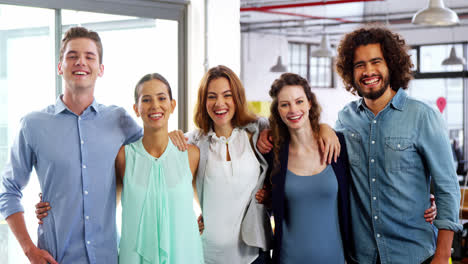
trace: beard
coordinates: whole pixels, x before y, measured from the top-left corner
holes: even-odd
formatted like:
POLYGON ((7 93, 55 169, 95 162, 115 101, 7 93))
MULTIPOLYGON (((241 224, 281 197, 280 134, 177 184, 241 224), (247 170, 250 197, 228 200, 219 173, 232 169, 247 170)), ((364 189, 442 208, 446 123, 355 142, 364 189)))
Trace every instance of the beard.
POLYGON ((380 77, 383 82, 383 84, 379 89, 375 91, 371 91, 367 92, 363 90, 363 89, 360 85, 360 81, 354 81, 355 87, 359 95, 367 99, 373 100, 377 99, 382 96, 389 87, 390 85, 388 76, 385 76, 385 78, 381 75, 376 75, 380 77))

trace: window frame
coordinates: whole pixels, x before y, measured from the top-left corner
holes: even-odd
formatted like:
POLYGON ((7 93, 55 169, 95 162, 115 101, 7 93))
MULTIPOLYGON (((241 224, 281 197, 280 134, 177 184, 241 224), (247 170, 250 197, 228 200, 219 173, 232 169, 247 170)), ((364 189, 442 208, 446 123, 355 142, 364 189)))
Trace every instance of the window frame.
POLYGON ((463 82, 463 96, 462 100, 463 108, 463 153, 465 161, 468 154, 468 138, 468 122, 466 121, 466 117, 468 114, 468 107, 467 103, 468 97, 468 66, 466 62, 461 71, 432 72, 421 72, 421 58, 420 54, 421 50, 421 47, 426 46, 454 45, 461 44, 462 46, 463 54, 458 54, 458 56, 462 56, 467 63, 468 59, 468 44, 467 40, 462 42, 453 42, 431 43, 425 44, 411 45, 410 48, 416 50, 416 70, 412 72, 414 79, 443 79, 458 78, 462 78, 463 82))
MULTIPOLYGON (((40 1, 28 0, 0 0, 0 4, 55 9, 55 56, 56 70, 58 62, 60 46, 60 42, 62 34, 61 15, 61 9, 65 9, 90 12, 129 16, 144 18, 174 20, 178 22, 178 83, 179 91, 177 100, 177 104, 179 115, 178 125, 179 129, 185 131, 189 128, 188 107, 188 52, 188 28, 187 21, 189 0, 173 0, 169 1, 165 0, 131 0, 97 0, 93 1, 81 0, 68 1, 56 0, 44 0, 40 1)), ((62 78, 56 74, 56 97, 62 93, 62 78)), ((0 67, 0 74, 4 74, 4 67, 0 67)), ((3 50, 3 45, 0 41, 0 50, 3 50)))
MULTIPOLYGON (((306 47, 306 52, 307 56, 306 60, 306 64, 299 64, 293 61, 293 54, 289 54, 289 68, 292 73, 292 68, 293 64, 295 65, 306 66, 306 75, 304 76, 309 82, 311 88, 336 88, 335 82, 335 78, 334 67, 335 59, 330 57, 330 67, 319 67, 321 66, 318 60, 316 65, 317 69, 322 68, 327 70, 327 72, 329 71, 330 76, 328 80, 329 85, 316 85, 314 81, 310 78, 317 75, 314 74, 316 73, 312 73, 311 56, 312 49, 318 48, 319 45, 312 43, 303 42, 295 41, 288 41, 288 50, 291 50, 291 45, 300 45, 298 46, 305 45, 306 47)), ((300 73, 294 72, 298 74, 300 73)), ((327 75, 326 73, 323 74, 327 75)))

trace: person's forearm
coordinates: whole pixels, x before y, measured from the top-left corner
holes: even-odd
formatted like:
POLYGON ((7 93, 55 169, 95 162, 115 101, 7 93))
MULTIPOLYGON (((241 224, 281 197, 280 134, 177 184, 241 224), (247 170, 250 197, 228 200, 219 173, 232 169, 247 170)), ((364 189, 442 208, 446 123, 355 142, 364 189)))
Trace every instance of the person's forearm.
POLYGON ((446 259, 450 258, 453 238, 454 232, 450 230, 440 229, 438 233, 437 245, 436 250, 434 257, 437 258, 441 258, 446 259))
POLYGON ((30 237, 27 231, 26 225, 24 220, 24 216, 23 212, 18 212, 9 216, 6 220, 11 230, 17 239, 22 248, 24 253, 27 254, 28 251, 35 247, 35 246, 30 237))

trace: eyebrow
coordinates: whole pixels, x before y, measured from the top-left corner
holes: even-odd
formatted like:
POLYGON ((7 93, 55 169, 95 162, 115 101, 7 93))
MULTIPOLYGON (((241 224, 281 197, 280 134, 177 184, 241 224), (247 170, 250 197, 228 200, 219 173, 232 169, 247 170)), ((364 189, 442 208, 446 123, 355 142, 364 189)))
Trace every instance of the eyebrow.
MULTIPOLYGON (((167 96, 169 95, 163 92, 159 92, 161 93, 157 93, 156 96, 162 96, 160 95, 167 96)), ((149 94, 145 94, 141 95, 141 97, 150 97, 153 95, 149 94)))
MULTIPOLYGON (((233 92, 229 89, 224 91, 220 94, 232 93, 233 92)), ((215 94, 215 95, 218 93, 212 92, 208 92, 208 94, 215 94)))
MULTIPOLYGON (((73 54, 77 54, 78 52, 74 50, 70 50, 72 51, 69 51, 65 54, 68 55, 73 54)), ((88 55, 96 56, 96 54, 94 52, 88 51, 84 53, 88 55)))
MULTIPOLYGON (((304 99, 304 96, 301 96, 294 99, 294 101, 296 101, 300 99, 304 99)), ((279 101, 279 103, 286 102, 290 102, 287 100, 283 100, 279 101)))
MULTIPOLYGON (((377 57, 370 59, 369 62, 381 61, 385 60, 381 57, 377 57)), ((363 60, 360 61, 354 62, 353 65, 354 66, 358 64, 361 64, 367 62, 363 60)))

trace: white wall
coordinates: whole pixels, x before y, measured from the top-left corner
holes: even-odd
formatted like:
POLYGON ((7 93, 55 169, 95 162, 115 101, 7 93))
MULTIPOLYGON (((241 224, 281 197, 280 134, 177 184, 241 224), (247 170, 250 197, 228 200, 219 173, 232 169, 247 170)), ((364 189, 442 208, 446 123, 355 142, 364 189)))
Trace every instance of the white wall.
POLYGON ((270 68, 277 63, 277 57, 281 54, 283 65, 288 65, 289 56, 288 55, 288 44, 286 39, 280 36, 251 33, 242 33, 242 72, 241 77, 246 90, 247 99, 250 101, 265 101, 270 100, 268 93, 271 85, 275 79, 279 77, 281 73, 274 73, 270 72, 270 68))
MULTIPOLYGON (((281 55, 283 60, 283 65, 288 65, 289 56, 288 55, 288 40, 282 36, 253 33, 242 33, 242 71, 241 78, 246 89, 247 99, 250 101, 271 101, 268 92, 273 81, 281 75, 281 73, 271 73, 270 68, 275 64, 279 55, 281 55)), ((336 121, 338 112, 349 102, 357 98, 344 89, 340 79, 337 76, 336 88, 316 88, 312 89, 323 109, 321 122, 329 124, 333 126, 336 121)))

